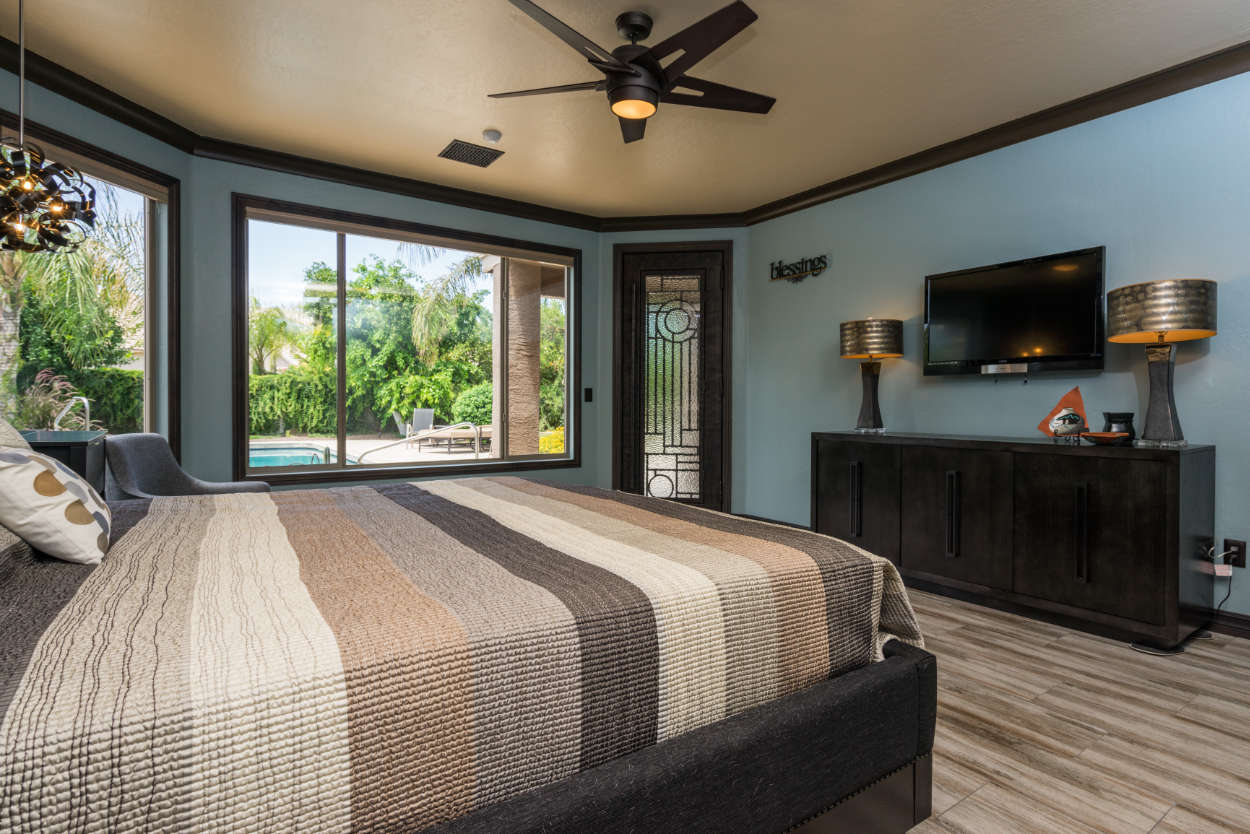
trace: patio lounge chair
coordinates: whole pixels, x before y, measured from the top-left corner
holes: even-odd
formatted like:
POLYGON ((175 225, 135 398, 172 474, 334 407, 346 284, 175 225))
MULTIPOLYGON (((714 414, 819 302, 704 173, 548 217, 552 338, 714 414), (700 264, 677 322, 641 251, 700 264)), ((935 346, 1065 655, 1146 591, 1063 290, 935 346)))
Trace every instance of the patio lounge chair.
POLYGON ((419 435, 433 427, 434 413, 433 408, 416 408, 413 412, 413 418, 411 422, 404 422, 399 412, 394 410, 392 416, 401 435, 410 441, 416 440, 419 451, 421 443, 419 435))

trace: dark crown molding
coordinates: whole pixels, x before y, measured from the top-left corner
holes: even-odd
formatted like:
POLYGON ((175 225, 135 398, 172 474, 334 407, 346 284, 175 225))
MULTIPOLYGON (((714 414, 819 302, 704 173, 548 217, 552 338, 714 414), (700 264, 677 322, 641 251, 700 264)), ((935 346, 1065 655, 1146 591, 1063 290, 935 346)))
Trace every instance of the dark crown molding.
MULTIPOLYGON (((26 56, 26 75, 28 81, 188 153, 192 153, 200 137, 189 129, 27 49, 26 56)), ((19 62, 18 44, 0 37, 0 67, 17 75, 19 62)))
MULTIPOLYGON (((1245 42, 911 155, 744 211, 712 214, 602 217, 541 205, 202 136, 153 111, 28 50, 27 80, 192 155, 554 224, 600 232, 742 227, 759 223, 1185 91, 1250 71, 1250 42, 1245 42)), ((17 45, 0 37, 0 67, 16 74, 18 61, 17 45)))
POLYGON ((308 177, 380 191, 571 227, 598 231, 601 220, 593 216, 384 173, 216 139, 200 137, 193 152, 196 156, 308 177))

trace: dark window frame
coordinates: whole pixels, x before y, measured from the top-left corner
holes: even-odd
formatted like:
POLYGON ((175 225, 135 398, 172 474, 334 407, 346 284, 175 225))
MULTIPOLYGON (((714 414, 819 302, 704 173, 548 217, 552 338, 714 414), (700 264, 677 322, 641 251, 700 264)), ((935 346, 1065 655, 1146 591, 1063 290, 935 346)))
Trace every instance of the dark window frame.
MULTIPOLYGON (((165 190, 167 196, 166 205, 167 264, 166 293, 167 342, 163 346, 166 353, 168 441, 175 458, 181 458, 181 312, 180 292, 181 274, 181 181, 175 177, 47 126, 27 120, 25 124, 26 133, 35 140, 94 161, 155 185, 165 190)), ((0 109, 0 124, 11 130, 16 130, 18 120, 16 114, 0 109)))
POLYGON ((232 193, 232 362, 232 453, 233 477, 237 480, 263 481, 275 485, 308 485, 330 483, 575 468, 581 467, 582 427, 581 413, 582 345, 582 250, 324 207, 240 193, 232 193), (248 246, 247 223, 251 211, 281 214, 291 217, 366 228, 384 236, 387 231, 407 236, 454 240, 459 243, 551 255, 571 260, 572 275, 568 285, 573 299, 568 309, 572 319, 567 407, 572 439, 567 458, 523 457, 454 464, 398 464, 281 472, 249 473, 247 464, 249 440, 247 339, 248 283, 248 246))

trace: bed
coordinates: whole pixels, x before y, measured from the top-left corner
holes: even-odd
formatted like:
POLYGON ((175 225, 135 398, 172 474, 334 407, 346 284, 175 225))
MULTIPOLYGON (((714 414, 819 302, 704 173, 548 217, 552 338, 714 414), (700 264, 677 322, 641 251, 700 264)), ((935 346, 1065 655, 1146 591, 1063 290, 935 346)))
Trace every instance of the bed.
POLYGON ((96 568, 55 562, 16 546, 0 550, 0 752, 0 831, 285 831, 574 832, 841 830, 903 831, 927 814, 936 676, 897 573, 890 563, 838 540, 800 530, 622 493, 515 478, 474 478, 404 484, 116 502, 112 550, 96 568))

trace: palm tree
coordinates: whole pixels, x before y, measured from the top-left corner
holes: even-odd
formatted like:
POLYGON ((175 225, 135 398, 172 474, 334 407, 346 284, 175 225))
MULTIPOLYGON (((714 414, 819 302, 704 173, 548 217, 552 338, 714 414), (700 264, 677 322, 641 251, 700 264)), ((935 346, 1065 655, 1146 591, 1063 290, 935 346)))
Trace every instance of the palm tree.
POLYGON ((283 312, 277 307, 262 307, 257 299, 252 297, 249 315, 249 329, 248 348, 253 375, 263 375, 275 368, 276 362, 282 351, 295 342, 295 336, 283 312))
POLYGON ((91 366, 90 346, 119 326, 125 344, 131 348, 142 339, 144 316, 144 228, 142 218, 122 216, 118 209, 115 190, 108 183, 94 182, 99 196, 100 219, 90 238, 73 252, 31 254, 0 251, 0 413, 13 414, 17 407, 16 375, 21 364, 20 318, 26 299, 33 296, 50 315, 43 323, 63 343, 65 356, 78 367, 91 366))
POLYGON ((412 335, 418 358, 429 365, 438 360, 441 342, 455 330, 460 316, 471 305, 476 303, 474 292, 478 278, 482 275, 482 257, 473 254, 454 264, 445 275, 439 278, 422 282, 423 286, 416 296, 412 319, 412 335))
POLYGON ((20 341, 19 332, 23 276, 21 256, 16 252, 4 251, 0 253, 0 417, 8 417, 15 413, 17 403, 16 378, 20 360, 20 341))

